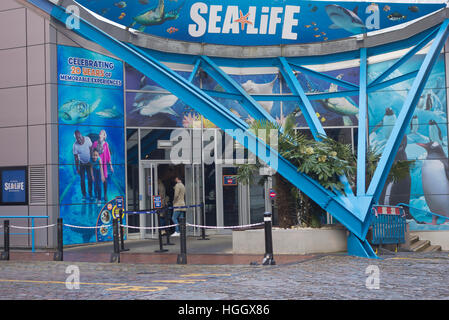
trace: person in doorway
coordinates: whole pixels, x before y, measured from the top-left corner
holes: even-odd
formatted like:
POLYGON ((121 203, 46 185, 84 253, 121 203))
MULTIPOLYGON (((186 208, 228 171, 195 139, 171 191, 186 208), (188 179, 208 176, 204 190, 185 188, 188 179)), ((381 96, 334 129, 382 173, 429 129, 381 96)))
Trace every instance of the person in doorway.
POLYGON ((105 202, 108 202, 107 191, 107 187, 108 181, 107 183, 108 173, 108 164, 112 173, 114 172, 112 164, 112 160, 111 153, 109 145, 106 141, 107 135, 105 130, 101 130, 99 134, 99 139, 93 143, 92 148, 98 150, 102 164, 102 168, 104 177, 103 185, 104 193, 104 198, 105 202))
MULTIPOLYGON (((168 214, 167 209, 165 209, 167 206, 167 199, 165 186, 161 179, 158 179, 158 191, 159 195, 161 198, 161 205, 164 209, 160 211, 160 226, 163 226, 168 225, 168 214)), ((162 234, 165 234, 166 230, 164 230, 166 229, 162 230, 162 234)))
POLYGON ((101 185, 102 181, 104 184, 105 180, 104 174, 102 168, 102 162, 99 153, 97 149, 93 149, 92 151, 91 166, 91 171, 92 179, 94 183, 94 187, 95 195, 97 199, 97 203, 100 203, 101 199, 101 185))
POLYGON ((80 177, 80 183, 83 200, 86 201, 87 199, 85 181, 86 175, 88 180, 88 190, 90 198, 92 198, 92 176, 90 170, 90 165, 91 151, 92 143, 89 137, 83 136, 79 130, 74 131, 75 140, 72 151, 74 156, 76 170, 80 177))
MULTIPOLYGON (((186 212, 185 203, 185 187, 183 184, 181 179, 177 176, 176 175, 175 180, 176 184, 174 188, 174 195, 173 204, 174 210, 172 219, 174 223, 175 224, 179 224, 179 218, 184 217, 185 217, 185 210, 186 212)), ((179 236, 180 232, 180 229, 178 225, 175 228, 175 233, 171 236, 179 236)))

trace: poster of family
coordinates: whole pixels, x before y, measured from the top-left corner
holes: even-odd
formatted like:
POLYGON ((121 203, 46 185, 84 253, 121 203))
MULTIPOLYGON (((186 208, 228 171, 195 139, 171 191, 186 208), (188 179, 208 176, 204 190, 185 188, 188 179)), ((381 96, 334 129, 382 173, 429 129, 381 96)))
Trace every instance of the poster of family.
MULTIPOLYGON (((102 211, 108 202, 125 193, 124 108, 123 83, 123 66, 122 62, 100 54, 80 48, 63 46, 58 46, 58 104, 59 144, 59 193, 60 215, 66 224, 81 226, 97 226, 101 221, 102 211)), ((68 229, 64 233, 64 244, 94 242, 100 239, 95 229, 68 229)), ((106 227, 101 229, 100 238, 107 239, 107 234, 113 232, 106 227)))

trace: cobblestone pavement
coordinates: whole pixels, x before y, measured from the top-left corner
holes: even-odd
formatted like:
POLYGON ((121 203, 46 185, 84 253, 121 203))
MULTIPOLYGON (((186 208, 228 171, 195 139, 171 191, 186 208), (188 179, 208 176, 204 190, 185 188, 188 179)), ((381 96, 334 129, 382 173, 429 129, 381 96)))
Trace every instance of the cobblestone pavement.
POLYGON ((320 256, 304 262, 273 266, 227 265, 154 265, 56 262, 28 262, 0 261, 0 299, 66 299, 70 300, 109 299, 199 300, 282 299, 443 299, 449 299, 449 256, 447 252, 425 254, 403 253, 392 256, 383 256, 383 260, 372 260, 341 255, 332 255, 320 256), (366 285, 370 276, 373 269, 367 268, 371 265, 377 266, 379 271, 379 289, 368 289, 366 285), (67 289, 66 280, 73 285, 74 271, 67 267, 75 264, 80 270, 79 289, 67 289))

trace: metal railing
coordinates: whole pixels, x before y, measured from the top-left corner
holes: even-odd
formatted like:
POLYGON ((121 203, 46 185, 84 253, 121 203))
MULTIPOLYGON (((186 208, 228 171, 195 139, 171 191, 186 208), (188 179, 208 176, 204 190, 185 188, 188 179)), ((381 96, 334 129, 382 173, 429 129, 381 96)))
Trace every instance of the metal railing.
POLYGON ((400 244, 405 243, 406 223, 405 213, 402 207, 388 206, 385 207, 391 208, 399 208, 400 214, 394 213, 384 214, 386 213, 379 213, 377 210, 378 207, 384 207, 386 206, 373 206, 373 213, 374 217, 372 221, 372 235, 371 244, 381 246, 387 244, 396 244, 397 246, 400 244))
MULTIPOLYGON (((404 206, 409 208, 415 210, 427 213, 428 214, 442 218, 446 220, 449 220, 449 217, 443 216, 432 212, 427 210, 421 209, 414 207, 413 207, 408 204, 403 203, 399 203, 398 206, 404 206)), ((416 220, 415 218, 414 220, 416 220)))
MULTIPOLYGON (((0 216, 0 219, 4 220, 11 219, 31 219, 31 226, 29 227, 24 227, 12 225, 8 226, 13 229, 17 229, 30 230, 30 232, 24 232, 10 233, 10 235, 31 235, 31 240, 32 252, 35 252, 35 230, 37 229, 41 229, 50 227, 55 225, 50 225, 38 227, 35 227, 35 219, 47 219, 50 217, 46 216, 0 216)), ((4 232, 0 232, 1 235, 4 232)))

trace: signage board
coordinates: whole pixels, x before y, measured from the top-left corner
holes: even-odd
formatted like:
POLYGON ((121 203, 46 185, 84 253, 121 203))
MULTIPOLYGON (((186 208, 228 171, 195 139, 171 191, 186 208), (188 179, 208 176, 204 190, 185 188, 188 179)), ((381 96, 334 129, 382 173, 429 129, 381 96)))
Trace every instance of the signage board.
POLYGON ((28 201, 28 197, 27 194, 28 190, 27 181, 27 167, 15 167, 13 168, 0 168, 0 177, 2 189, 1 194, 1 199, 0 204, 5 205, 26 205, 28 201))

